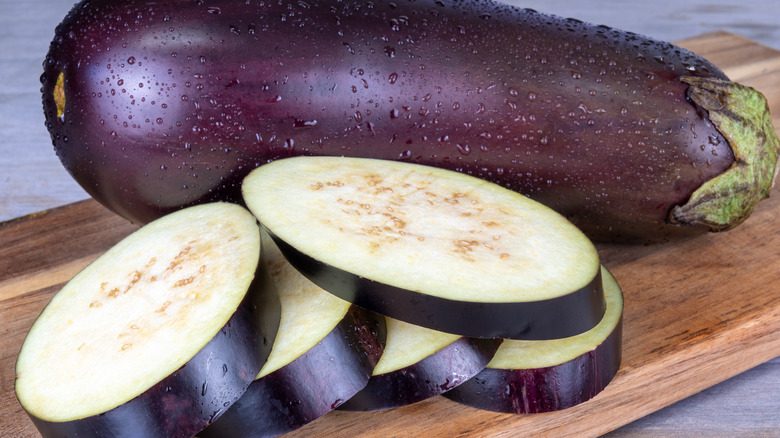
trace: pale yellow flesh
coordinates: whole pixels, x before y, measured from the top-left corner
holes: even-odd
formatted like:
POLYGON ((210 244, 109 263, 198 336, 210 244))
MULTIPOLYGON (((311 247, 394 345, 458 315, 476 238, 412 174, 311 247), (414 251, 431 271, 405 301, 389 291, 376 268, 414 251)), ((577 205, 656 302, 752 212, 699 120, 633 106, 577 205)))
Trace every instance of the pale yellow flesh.
POLYGON ((181 367, 208 343, 228 321, 246 294, 255 274, 260 254, 260 233, 255 219, 245 208, 230 204, 218 203, 189 208, 169 215, 149 224, 127 237, 79 273, 58 292, 33 325, 24 343, 17 362, 16 393, 23 407, 34 416, 52 422, 67 421, 99 414, 129 401, 181 367))
POLYGON ((554 211, 521 195, 479 179, 451 171, 398 162, 334 157, 298 157, 269 163, 253 171, 243 182, 244 197, 250 209, 269 230, 303 253, 338 268, 382 283, 447 299, 478 302, 521 302, 554 298, 578 290, 590 282, 599 270, 598 255, 592 243, 573 225, 554 211))
POLYGON ((460 338, 462 336, 432 330, 403 322, 392 318, 386 318, 387 328, 387 335, 386 346, 380 359, 373 372, 374 376, 393 372, 417 363, 448 346, 460 338))
POLYGON ((351 304, 323 290, 308 280, 287 262, 278 248, 266 233, 262 235, 264 259, 269 268, 272 281, 277 289, 281 304, 281 322, 269 358, 258 375, 258 379, 267 375, 290 363, 311 349, 331 332, 345 316, 351 304))
POLYGON ((595 349, 612 333, 620 320, 623 310, 623 299, 621 290, 615 279, 606 269, 602 268, 603 286, 606 304, 606 313, 598 325, 592 329, 582 334, 566 338, 542 341, 504 340, 491 361, 486 367, 498 369, 532 369, 549 367, 561 364, 574 359, 595 349))

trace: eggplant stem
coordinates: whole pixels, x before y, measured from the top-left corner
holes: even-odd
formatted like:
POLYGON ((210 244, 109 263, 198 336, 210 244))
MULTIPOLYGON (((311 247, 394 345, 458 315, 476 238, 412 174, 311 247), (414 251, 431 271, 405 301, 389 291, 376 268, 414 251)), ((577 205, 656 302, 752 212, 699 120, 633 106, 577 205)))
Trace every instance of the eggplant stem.
POLYGON ((670 223, 685 225, 706 225, 713 231, 724 231, 734 228, 750 216, 759 201, 769 196, 779 169, 780 142, 775 131, 765 97, 753 88, 726 80, 686 76, 680 79, 690 85, 687 96, 706 111, 715 127, 729 142, 735 158, 734 163, 723 173, 705 183, 694 192, 686 203, 672 208, 668 219, 670 223))

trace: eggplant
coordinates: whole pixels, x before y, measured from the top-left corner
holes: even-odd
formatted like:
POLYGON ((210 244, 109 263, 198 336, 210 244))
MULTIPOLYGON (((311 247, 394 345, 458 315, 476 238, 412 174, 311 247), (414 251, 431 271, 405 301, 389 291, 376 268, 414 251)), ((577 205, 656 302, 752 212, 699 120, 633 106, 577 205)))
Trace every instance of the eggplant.
POLYGON ((26 337, 17 359, 15 389, 18 400, 43 437, 115 437, 130 436, 191 437, 219 416, 244 393, 268 357, 280 320, 280 302, 260 261, 260 230, 253 216, 241 206, 225 203, 212 203, 184 209, 147 224, 118 243, 66 283, 39 315, 26 337))
POLYGON ((601 269, 608 310, 599 325, 585 333, 568 338, 546 341, 522 341, 508 340, 502 344, 487 367, 473 378, 443 395, 447 398, 472 407, 498 412, 523 414, 550 412, 566 409, 587 401, 599 394, 611 381, 619 370, 622 353, 622 329, 623 297, 618 283, 605 267, 601 269))
POLYGON ((629 32, 486 1, 444 1, 284 0, 275 2, 110 0, 84 0, 75 6, 56 29, 41 76, 45 121, 61 163, 84 189, 106 207, 136 223, 144 223, 183 206, 218 200, 241 203, 240 182, 254 167, 280 158, 302 155, 348 156, 407 161, 464 172, 522 193, 560 212, 594 240, 652 242, 729 229, 744 221, 772 186, 780 145, 761 93, 731 81, 709 61, 679 47, 629 32))
POLYGON ((485 368, 502 342, 502 339, 476 339, 431 330, 389 318, 387 318, 387 345, 365 388, 361 390, 339 407, 340 410, 353 411, 373 411, 391 409, 408 405, 442 394, 470 379, 485 368))
POLYGON ((602 319, 605 307, 597 252, 592 242, 562 215, 522 195, 489 182, 457 172, 412 163, 362 158, 302 156, 277 160, 259 167, 246 177, 242 187, 246 204, 292 265, 315 284, 345 300, 382 315, 441 332, 481 338, 548 339, 569 336, 589 330, 602 319))
POLYGON ((280 327, 268 360, 242 397, 200 434, 198 438, 247 437, 273 437, 295 430, 333 410, 360 391, 366 386, 383 351, 386 334, 385 319, 374 313, 361 309, 322 290, 307 280, 289 264, 267 234, 263 232, 263 255, 281 301, 282 311, 280 327))

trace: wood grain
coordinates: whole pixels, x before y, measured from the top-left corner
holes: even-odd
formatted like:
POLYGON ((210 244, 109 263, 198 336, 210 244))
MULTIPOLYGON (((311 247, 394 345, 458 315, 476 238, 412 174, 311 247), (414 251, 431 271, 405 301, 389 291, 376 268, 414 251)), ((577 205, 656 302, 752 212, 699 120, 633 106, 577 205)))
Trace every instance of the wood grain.
MULTIPOLYGON (((780 195, 761 203, 751 218, 736 230, 664 245, 648 246, 599 245, 600 255, 624 289, 626 305, 624 319, 624 359, 619 373, 606 390, 588 402, 563 412, 522 416, 489 413, 462 406, 441 397, 404 408, 376 413, 333 412, 289 436, 379 437, 524 436, 598 436, 780 355, 780 195)), ((0 224, 0 413, 0 433, 19 438, 38 435, 16 400, 13 391, 13 364, 27 330, 52 295, 72 275, 135 228, 90 200, 0 224)), ((722 67, 733 79, 756 87, 770 99, 776 126, 780 126, 780 53, 729 33, 715 33, 680 42, 722 67)))

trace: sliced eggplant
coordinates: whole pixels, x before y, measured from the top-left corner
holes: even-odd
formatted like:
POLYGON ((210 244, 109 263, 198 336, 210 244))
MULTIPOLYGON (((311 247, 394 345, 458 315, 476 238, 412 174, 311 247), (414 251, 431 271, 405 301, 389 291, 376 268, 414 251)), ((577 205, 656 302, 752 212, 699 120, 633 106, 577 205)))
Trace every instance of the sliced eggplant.
POLYGON ((140 228, 83 269, 56 294, 31 327, 17 359, 15 390, 20 403, 44 437, 134 436, 185 437, 197 434, 243 394, 266 361, 278 327, 281 311, 279 301, 260 262, 260 229, 255 219, 244 207, 220 202, 180 210, 140 228))
POLYGON ((387 346, 366 387, 341 406, 340 410, 363 411, 371 411, 395 408, 418 402, 443 393, 465 382, 482 370, 492 358, 502 341, 501 339, 483 339, 469 338, 428 329, 390 318, 387 318, 387 346))
POLYGON ((273 437, 292 431, 331 411, 365 387, 382 353, 386 335, 384 318, 354 305, 322 290, 296 271, 284 258, 271 239, 264 233, 263 254, 282 304, 282 314, 279 332, 268 360, 245 394, 208 428, 198 435, 202 438, 215 437, 273 437))
POLYGON ((588 238, 558 213, 519 194, 482 180, 452 171, 408 163, 370 159, 338 157, 295 157, 275 161, 258 167, 243 182, 244 201, 274 238, 291 264, 323 289, 369 310, 416 325, 448 333, 485 338, 546 339, 570 336, 589 330, 601 321, 605 306, 601 285, 598 254, 588 238))
POLYGON ((621 356, 623 297, 618 283, 606 269, 602 267, 602 275, 607 306, 605 316, 597 326, 588 332, 568 338, 548 341, 527 341, 507 340, 499 348, 497 353, 485 369, 473 378, 443 395, 453 400, 476 408, 507 413, 538 413, 555 411, 569 408, 593 398, 607 386, 619 369, 621 356))

